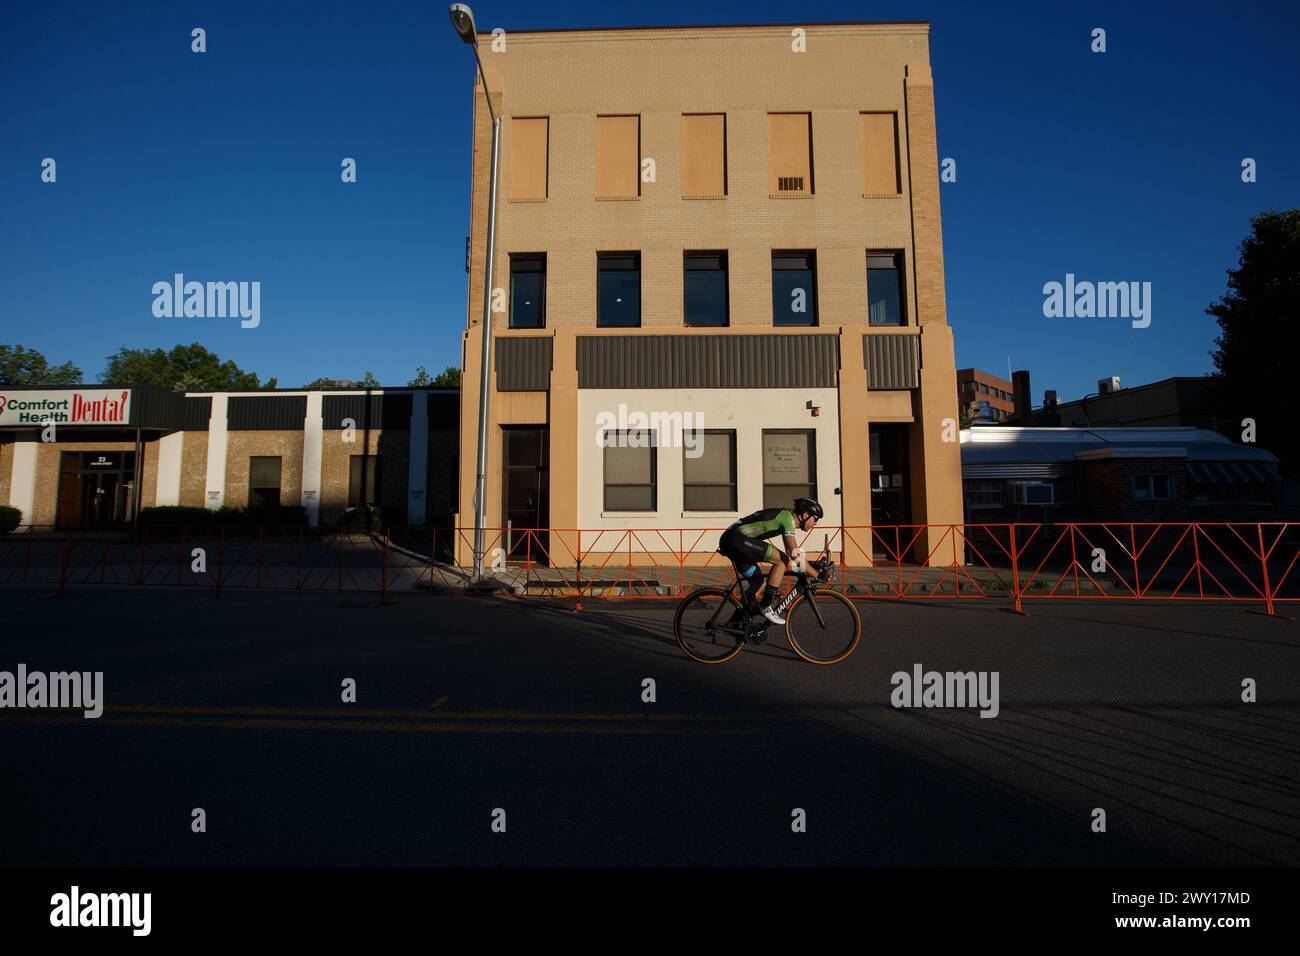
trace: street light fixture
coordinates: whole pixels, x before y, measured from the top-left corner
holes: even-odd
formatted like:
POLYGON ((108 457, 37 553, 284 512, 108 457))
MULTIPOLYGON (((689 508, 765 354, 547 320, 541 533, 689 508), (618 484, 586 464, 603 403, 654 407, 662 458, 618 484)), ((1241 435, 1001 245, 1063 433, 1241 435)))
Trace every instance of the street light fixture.
POLYGON ((487 79, 479 55, 475 23, 472 11, 466 4, 456 3, 449 6, 449 17, 459 37, 472 48, 479 71, 492 124, 492 135, 488 214, 487 219, 487 247, 481 330, 482 340, 480 372, 479 421, 477 441, 477 470, 475 492, 474 583, 481 583, 483 571, 487 450, 491 332, 491 304, 494 276, 495 228, 497 195, 500 121, 492 107, 487 79))

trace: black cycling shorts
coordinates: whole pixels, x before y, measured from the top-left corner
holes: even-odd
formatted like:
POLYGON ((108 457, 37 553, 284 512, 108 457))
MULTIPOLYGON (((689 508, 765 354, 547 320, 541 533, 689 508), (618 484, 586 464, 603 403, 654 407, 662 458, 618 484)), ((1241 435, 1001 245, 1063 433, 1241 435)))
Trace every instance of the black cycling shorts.
POLYGON ((769 542, 748 537, 728 528, 721 537, 719 550, 727 557, 743 567, 759 562, 772 562, 776 561, 775 549, 769 542))

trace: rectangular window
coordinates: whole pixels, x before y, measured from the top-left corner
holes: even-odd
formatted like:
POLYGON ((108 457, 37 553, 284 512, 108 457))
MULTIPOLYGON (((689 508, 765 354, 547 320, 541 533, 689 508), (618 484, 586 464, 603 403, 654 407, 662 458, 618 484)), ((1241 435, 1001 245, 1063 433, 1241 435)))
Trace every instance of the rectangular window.
POLYGON ((789 507, 795 498, 803 496, 816 498, 815 432, 811 430, 764 430, 762 434, 763 446, 763 507, 789 507))
POLYGON ((545 324, 545 296, 546 262, 545 254, 511 254, 510 259, 510 306, 509 327, 515 329, 543 328, 545 324))
POLYGON ((809 113, 773 113, 768 115, 769 149, 768 161, 769 193, 773 195, 813 195, 811 120, 809 113))
POLYGON ((546 199, 548 192, 548 161, 549 119, 545 117, 522 118, 516 117, 511 119, 509 195, 511 199, 546 199))
POLYGON ((280 502, 281 468, 281 457, 277 456, 250 457, 249 488, 248 507, 277 506, 280 502))
POLYGON ((773 321, 775 326, 816 326, 817 322, 815 253, 810 251, 772 252, 773 321))
POLYGON ((737 508, 736 463, 736 434, 734 430, 709 430, 685 433, 683 467, 684 495, 684 511, 734 512, 737 508))
POLYGON ((682 119, 682 189, 684 197, 723 197, 727 191, 726 168, 726 131, 725 114, 683 114, 682 119))
POLYGON ((377 505, 381 499, 380 484, 382 473, 379 455, 350 455, 348 507, 360 506, 363 499, 362 488, 363 462, 365 462, 365 487, 364 500, 371 505, 377 505))
POLYGON ((596 116, 596 194, 598 198, 634 198, 639 196, 640 175, 639 115, 627 116, 596 116))
POLYGON ((904 318, 901 260, 901 254, 869 254, 867 256, 868 317, 870 326, 900 326, 906 324, 904 318))
POLYGON ((614 512, 640 511, 653 512, 657 510, 657 496, 656 491, 657 471, 655 433, 650 430, 631 430, 627 431, 606 431, 601 434, 604 451, 604 510, 614 512))
POLYGON ((892 113, 861 113, 859 127, 860 157, 863 194, 868 195, 898 195, 901 191, 898 156, 897 115, 892 113))
POLYGON ((971 509, 986 508, 998 508, 1004 505, 1003 481, 996 479, 969 479, 965 481, 966 503, 971 509))
POLYGON ((1133 496, 1135 501, 1173 501, 1173 485, 1172 476, 1168 474, 1139 474, 1133 476, 1133 496))
POLYGON ((641 305, 640 264, 639 252, 598 253, 598 277, 597 326, 602 327, 639 327, 641 323, 640 309, 641 305))
POLYGON ((686 252, 684 256, 684 324, 689 327, 726 327, 729 323, 727 254, 723 252, 686 252))

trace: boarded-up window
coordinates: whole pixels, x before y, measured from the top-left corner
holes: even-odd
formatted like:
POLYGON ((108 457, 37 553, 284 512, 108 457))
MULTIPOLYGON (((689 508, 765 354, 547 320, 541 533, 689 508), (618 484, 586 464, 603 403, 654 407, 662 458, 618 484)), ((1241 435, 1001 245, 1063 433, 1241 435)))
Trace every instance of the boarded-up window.
POLYGON ((639 196, 639 116, 597 116, 596 121, 596 194, 598 198, 631 198, 639 196))
POLYGON ((861 171, 864 195, 896 195, 900 193, 897 132, 897 115, 893 113, 861 113, 859 134, 861 171))
POLYGON ((736 434, 734 430, 688 431, 683 453, 684 511, 735 511, 737 507, 736 474, 736 434))
POLYGON ((811 129, 810 113, 775 113, 768 116, 769 146, 768 175, 770 194, 807 195, 813 194, 811 129))
POLYGON ((816 498, 815 432, 809 430, 764 430, 762 434, 763 446, 763 504, 764 508, 779 507, 786 508, 798 497, 816 498))
POLYGON ((547 198, 548 178, 548 153, 549 121, 547 117, 527 118, 514 117, 511 122, 510 199, 543 199, 547 198))
POLYGON ((350 455, 348 507, 358 507, 364 500, 366 504, 376 505, 380 502, 381 462, 379 455, 350 455))
POLYGON ((725 196, 726 192, 726 163, 725 114, 690 114, 682 116, 682 196, 693 197, 725 196))
POLYGON ((626 431, 606 431, 601 434, 604 451, 604 511, 656 511, 657 464, 655 443, 657 434, 652 430, 642 429, 626 431))
POLYGON ((280 504, 281 458, 277 456, 256 456, 250 458, 249 489, 248 506, 252 508, 276 506, 280 504))

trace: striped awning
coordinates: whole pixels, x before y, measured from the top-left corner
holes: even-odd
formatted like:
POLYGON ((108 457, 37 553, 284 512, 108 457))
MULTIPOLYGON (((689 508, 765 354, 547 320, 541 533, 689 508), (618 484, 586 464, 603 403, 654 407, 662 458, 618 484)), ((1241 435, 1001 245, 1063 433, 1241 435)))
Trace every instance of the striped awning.
POLYGON ((1270 483, 1280 480, 1276 464, 1271 462, 1226 461, 1222 462, 1190 461, 1186 465, 1191 483, 1208 485, 1254 483, 1270 483))

